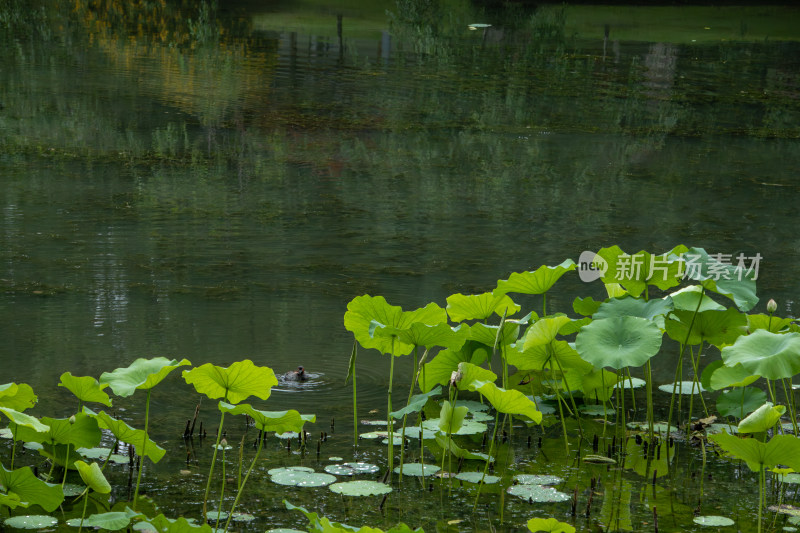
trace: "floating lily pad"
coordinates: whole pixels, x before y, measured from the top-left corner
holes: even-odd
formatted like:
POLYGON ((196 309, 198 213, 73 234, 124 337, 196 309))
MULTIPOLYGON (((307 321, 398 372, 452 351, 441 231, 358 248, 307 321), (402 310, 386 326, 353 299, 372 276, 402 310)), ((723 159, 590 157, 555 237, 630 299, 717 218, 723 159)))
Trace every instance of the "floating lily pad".
POLYGON ((513 479, 517 484, 526 485, 552 485, 561 483, 563 481, 560 477, 552 475, 521 474, 519 474, 513 477, 513 479))
POLYGON ((370 496, 390 493, 393 489, 386 484, 374 481, 360 480, 359 481, 341 482, 330 485, 329 487, 332 492, 338 493, 347 496, 370 496))
POLYGON ((590 416, 596 416, 613 415, 616 411, 608 406, 604 407, 603 405, 583 405, 578 408, 580 413, 590 416))
POLYGON ((734 525, 735 522, 731 519, 723 516, 708 515, 706 516, 699 516, 694 518, 694 523, 705 526, 712 526, 721 527, 734 525))
POLYGON ((388 425, 388 421, 384 420, 361 420, 359 424, 366 425, 382 426, 386 426, 388 425))
POLYGON ((8 518, 4 521, 4 525, 15 528, 24 529, 44 529, 54 526, 58 523, 57 519, 47 515, 21 515, 8 518))
MULTIPOLYGON (((395 446, 399 446, 403 443, 403 439, 401 434, 397 433, 393 433, 392 440, 392 445, 395 446)), ((381 441, 383 445, 388 445, 389 443, 389 439, 387 435, 387 438, 385 438, 381 441)))
POLYGON ((482 478, 484 484, 493 484, 499 482, 500 480, 499 476, 488 475, 488 474, 484 476, 482 472, 462 472, 455 475, 455 478, 464 481, 475 484, 480 483, 482 478))
POLYGON ((2 428, 4 429, 0 429, 0 438, 12 439, 13 435, 12 431, 8 428, 2 428))
POLYGON ((288 471, 295 471, 313 473, 314 469, 309 467, 297 466, 292 466, 288 467, 278 467, 270 469, 267 473, 271 476, 282 473, 288 471))
POLYGON ((552 487, 540 485, 521 484, 512 486, 507 489, 508 493, 530 502, 555 502, 570 500, 570 495, 558 491, 552 487))
POLYGON ((730 426, 726 424, 719 423, 715 423, 710 425, 705 428, 707 435, 711 435, 726 432, 733 434, 738 433, 738 426, 730 426))
MULTIPOLYGON (((458 431, 451 434, 456 435, 470 435, 481 434, 487 431, 487 424, 470 419, 465 419, 458 431)), ((423 429, 433 430, 437 430, 439 426, 440 418, 428 420, 422 423, 423 429)))
POLYGON ((494 421, 495 417, 487 413, 483 412, 470 412, 470 419, 477 422, 485 422, 494 421))
POLYGON ((229 515, 230 514, 226 511, 209 510, 207 516, 209 522, 222 522, 226 521, 229 515))
MULTIPOLYGON (((642 387, 646 385, 646 381, 642 379, 633 377, 631 378, 625 378, 622 382, 621 387, 624 389, 633 389, 642 387)), ((615 385, 616 389, 619 385, 615 385)))
POLYGON ((72 497, 77 496, 83 492, 87 488, 83 485, 80 485, 72 483, 67 483, 62 487, 63 493, 65 497, 72 497))
MULTIPOLYGON (((675 394, 682 394, 686 395, 697 394, 706 391, 699 382, 695 383, 691 381, 680 381, 675 388, 675 394)), ((673 390, 673 383, 658 386, 658 390, 672 394, 673 390)))
POLYGON ((276 437, 283 440, 297 438, 299 437, 299 433, 291 431, 287 431, 289 432, 277 433, 275 435, 276 437))
MULTIPOLYGON (((420 435, 420 428, 417 426, 410 426, 405 429, 405 437, 410 438, 418 439, 420 435)), ((436 431, 429 429, 423 429, 422 432, 423 439, 434 439, 436 435, 436 431)))
MULTIPOLYGON (((649 427, 647 422, 630 422, 627 424, 627 428, 642 431, 649 431, 649 427)), ((662 433, 667 431, 667 422, 659 422, 653 424, 653 429, 655 433, 662 433)), ((674 432, 678 430, 675 426, 670 426, 670 432, 674 432)))
POLYGON ((330 485, 336 481, 335 476, 328 474, 295 470, 293 471, 284 471, 272 475, 271 479, 274 483, 287 486, 308 487, 317 487, 330 485))
POLYGON ((800 484, 800 474, 796 473, 791 473, 778 476, 779 481, 783 483, 794 484, 800 484))
POLYGON ((463 406, 468 408, 471 413, 483 411, 488 411, 490 406, 476 401, 468 400, 456 400, 456 407, 460 407, 463 406))
POLYGON ((336 462, 343 461, 343 458, 341 457, 336 456, 332 456, 327 459, 330 461, 336 462))
POLYGON ((349 476, 360 474, 370 474, 379 471, 379 467, 373 464, 360 462, 353 463, 353 462, 329 465, 325 466, 325 471, 330 474, 349 476))
MULTIPOLYGON (((440 470, 440 467, 434 465, 417 463, 410 463, 402 465, 402 471, 403 475, 414 476, 429 476, 433 475, 440 470)), ((399 474, 401 470, 399 466, 394 469, 394 472, 399 474)))
POLYGON ((372 432, 363 433, 359 434, 359 438, 364 439, 371 439, 388 438, 388 431, 376 431, 372 432))

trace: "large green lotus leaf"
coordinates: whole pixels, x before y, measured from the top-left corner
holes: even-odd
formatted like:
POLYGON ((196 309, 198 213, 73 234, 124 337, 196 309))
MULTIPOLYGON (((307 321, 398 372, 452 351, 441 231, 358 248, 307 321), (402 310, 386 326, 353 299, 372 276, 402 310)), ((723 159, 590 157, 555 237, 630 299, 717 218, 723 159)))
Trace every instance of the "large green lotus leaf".
POLYGON ((456 433, 461 427, 465 417, 468 412, 468 408, 463 406, 459 407, 455 407, 448 401, 444 401, 441 408, 438 427, 443 433, 456 433))
POLYGON ((527 329, 523 339, 523 351, 538 346, 548 344, 555 340, 560 330, 563 326, 572 321, 569 317, 562 315, 549 318, 542 318, 538 320, 527 329))
POLYGON ((81 518, 75 518, 66 521, 67 525, 74 527, 94 528, 111 531, 125 529, 130 524, 131 516, 139 516, 140 513, 117 511, 103 513, 90 515, 81 522, 81 518))
POLYGON ((718 303, 706 293, 700 285, 691 285, 670 293, 675 310, 682 310, 694 312, 701 312, 709 310, 725 310, 726 308, 718 303))
POLYGON ((109 494, 111 491, 111 487, 102 472, 99 466, 95 461, 90 464, 80 460, 75 462, 75 465, 83 482, 91 489, 100 494, 109 494))
POLYGON ((108 383, 101 385, 95 377, 87 376, 80 377, 74 376, 69 372, 61 374, 59 386, 67 388, 82 402, 96 402, 111 407, 112 403, 107 393, 103 389, 107 387, 108 383))
POLYGON ((564 371, 573 371, 581 375, 590 372, 593 368, 592 364, 584 361, 569 342, 562 340, 558 340, 548 345, 540 345, 524 351, 519 351, 519 342, 513 349, 508 351, 506 355, 508 364, 515 366, 520 370, 540 370, 546 365, 557 370, 564 369, 564 371))
POLYGON ((29 467, 23 467, 10 471, 0 464, 0 484, 9 494, 13 493, 19 496, 20 500, 28 505, 39 505, 48 512, 52 512, 62 504, 64 497, 61 486, 47 483, 36 477, 29 467))
POLYGON ((429 392, 415 395, 410 398, 406 407, 397 411, 394 411, 390 413, 392 417, 399 419, 409 414, 419 412, 423 409, 429 398, 440 395, 442 391, 441 386, 437 386, 429 392))
POLYGON ((679 310, 672 313, 666 323, 666 333, 677 342, 692 345, 697 345, 704 341, 719 347, 723 345, 733 344, 739 336, 745 332, 747 321, 746 315, 739 313, 734 307, 724 310, 710 310, 697 313, 679 310), (691 323, 691 331, 688 329, 691 323))
POLYGON ((616 373, 603 369, 594 369, 581 377, 581 390, 585 398, 594 399, 598 401, 605 402, 609 400, 612 395, 617 382, 618 377, 616 373))
POLYGON ((463 362, 458 364, 458 378, 457 385, 459 390, 470 390, 470 386, 473 381, 488 381, 495 382, 499 377, 492 371, 470 363, 463 362))
POLYGON ((547 292, 558 280, 563 274, 569 271, 575 270, 576 266, 572 259, 567 259, 559 265, 553 267, 544 265, 540 267, 535 271, 528 271, 520 273, 512 273, 508 280, 498 280, 497 287, 493 293, 498 294, 514 293, 531 294, 541 294, 547 292))
POLYGON ((738 434, 763 432, 772 428, 780 419, 787 409, 782 405, 774 406, 770 401, 766 403, 738 423, 738 434))
POLYGON ((402 329, 382 324, 373 320, 370 325, 370 335, 374 337, 396 338, 400 342, 407 345, 431 347, 436 346, 459 350, 466 340, 469 333, 469 328, 460 325, 452 329, 448 324, 444 323, 429 325, 419 322, 415 322, 402 329))
POLYGON ((574 334, 578 332, 586 325, 592 322, 593 319, 590 317, 584 317, 579 319, 573 319, 568 323, 563 326, 559 331, 560 335, 566 336, 574 334))
POLYGON ((158 446, 155 442, 148 438, 144 451, 141 448, 145 438, 145 431, 133 428, 123 421, 114 418, 103 411, 96 413, 85 407, 83 409, 86 414, 96 417, 98 425, 103 429, 110 431, 116 439, 128 444, 134 445, 135 449, 137 455, 147 457, 153 462, 157 464, 166 453, 165 449, 158 446))
POLYGON ((464 295, 459 293, 447 297, 447 304, 446 311, 450 318, 454 322, 460 322, 466 320, 485 320, 492 316, 493 312, 501 316, 511 316, 520 310, 520 306, 514 303, 512 299, 503 293, 493 293, 489 292, 476 295, 464 295))
POLYGON ((41 422, 35 417, 15 410, 11 408, 4 407, 0 407, 0 412, 6 415, 14 426, 18 428, 25 427, 29 428, 37 432, 37 433, 46 435, 49 430, 49 426, 41 422))
POLYGON ((0 407, 8 408, 21 412, 36 405, 38 399, 30 385, 24 384, 9 383, 0 386, 0 407))
POLYGON ((732 264, 722 263, 709 256, 703 248, 691 248, 683 253, 685 278, 700 282, 704 288, 732 299, 738 308, 745 313, 754 307, 759 300, 756 294, 756 285, 753 273, 737 267, 732 264))
POLYGON ((577 313, 588 317, 594 315, 594 314, 603 302, 594 300, 592 297, 588 297, 584 298, 576 297, 573 303, 573 310, 577 313))
POLYGON ((572 526, 564 522, 561 522, 554 518, 533 518, 527 521, 527 526, 530 531, 535 533, 539 532, 552 533, 575 533, 576 529, 572 526))
POLYGON ((502 413, 526 416, 537 424, 542 422, 542 414, 537 408, 535 403, 529 398, 519 391, 515 390, 506 390, 499 387, 493 382, 483 381, 474 381, 470 383, 470 390, 477 391, 488 400, 497 411, 502 413))
POLYGON ((219 405, 220 411, 231 413, 235 415, 241 414, 245 414, 251 417, 254 421, 257 428, 263 431, 267 431, 279 433, 284 433, 288 431, 299 433, 306 422, 314 422, 316 419, 315 415, 301 415, 297 410, 277 411, 263 411, 255 409, 249 404, 243 404, 233 405, 220 400, 219 405))
POLYGON ((596 253, 607 263, 607 270, 601 279, 605 283, 618 283, 624 286, 628 293, 637 297, 643 293, 648 285, 653 285, 663 290, 679 285, 682 279, 681 266, 674 256, 686 250, 685 246, 680 245, 663 254, 651 254, 645 251, 640 251, 633 254, 627 254, 616 245, 611 247, 601 249, 596 253))
POLYGON ((445 385, 449 383, 453 372, 458 370, 459 363, 466 362, 479 365, 486 361, 488 357, 488 352, 485 346, 479 343, 472 341, 468 341, 459 351, 447 349, 441 350, 430 362, 423 364, 419 378, 420 389, 424 392, 428 392, 437 385, 445 385))
POLYGON ((478 342, 492 348, 497 344, 497 346, 509 345, 517 341, 520 325, 509 321, 503 322, 502 333, 500 333, 500 326, 496 326, 486 325, 482 323, 476 323, 469 327, 469 339, 478 342))
POLYGON ((716 443, 725 451, 737 458, 745 461, 751 470, 758 472, 763 468, 770 468, 780 464, 786 465, 795 470, 800 470, 800 439, 792 435, 776 435, 766 444, 754 438, 740 438, 724 432, 710 436, 709 439, 716 443))
POLYGON ((486 454, 472 452, 458 446, 453 438, 448 438, 445 434, 437 433, 434 440, 438 446, 442 448, 442 450, 448 450, 454 456, 460 458, 472 460, 489 461, 490 457, 486 454))
POLYGON ((752 374, 743 367, 740 363, 733 366, 728 366, 724 364, 713 371, 709 379, 709 383, 712 390, 718 390, 730 387, 744 387, 751 384, 760 378, 760 376, 752 374))
POLYGON ((581 358, 598 368, 607 367, 618 369, 628 366, 638 367, 642 365, 659 351, 662 341, 662 334, 659 328, 652 322, 646 319, 638 317, 614 317, 594 321, 583 328, 576 338, 575 347, 581 358))
POLYGON ((116 396, 126 397, 131 395, 138 389, 147 390, 156 386, 173 370, 178 367, 191 365, 190 361, 183 359, 179 361, 162 357, 157 357, 150 359, 139 358, 125 368, 117 368, 112 373, 105 372, 100 377, 100 383, 109 385, 116 396))
POLYGON ((635 316, 651 320, 655 320, 658 326, 663 328, 663 317, 673 310, 673 306, 672 299, 668 296, 662 299, 645 300, 629 296, 621 298, 613 298, 601 304, 597 311, 592 317, 594 320, 606 318, 628 316, 635 316))
POLYGON ((724 392, 717 397, 716 402, 717 409, 720 414, 724 416, 730 416, 738 418, 743 418, 748 414, 755 410, 766 402, 767 396, 763 390, 755 387, 744 387, 724 392))
POLYGON ((739 363, 751 374, 757 374, 772 380, 792 377, 800 371, 800 333, 775 334, 764 330, 757 330, 749 335, 740 336, 733 345, 724 347, 720 353, 727 366, 733 366, 739 363))
POLYGON ((793 324, 793 319, 789 318, 771 317, 765 314, 752 314, 747 315, 748 329, 751 332, 760 329, 764 329, 773 333, 778 333, 787 329, 793 324))
POLYGON ((417 322, 429 325, 434 325, 447 322, 447 316, 446 311, 433 302, 423 308, 412 311, 403 311, 401 307, 389 305, 382 296, 373 297, 368 295, 363 295, 355 298, 349 302, 344 317, 345 328, 353 333, 357 341, 365 348, 374 348, 384 353, 391 354, 397 356, 406 355, 413 350, 413 345, 389 337, 377 336, 373 337, 370 333, 371 321, 397 329, 404 329, 417 322))
POLYGON ((49 431, 42 433, 28 426, 12 424, 10 426, 19 440, 30 442, 69 444, 75 447, 83 447, 90 448, 96 446, 100 441, 102 436, 97 421, 93 418, 83 413, 77 413, 74 417, 58 419, 43 417, 41 422, 49 427, 49 431))
POLYGON ((208 363, 198 367, 183 372, 183 376, 186 382, 193 385, 197 392, 207 395, 210 399, 222 399, 231 404, 237 404, 252 395, 264 400, 268 399, 271 394, 271 388, 279 383, 272 369, 268 367, 259 367, 249 360, 237 361, 226 368, 208 363))

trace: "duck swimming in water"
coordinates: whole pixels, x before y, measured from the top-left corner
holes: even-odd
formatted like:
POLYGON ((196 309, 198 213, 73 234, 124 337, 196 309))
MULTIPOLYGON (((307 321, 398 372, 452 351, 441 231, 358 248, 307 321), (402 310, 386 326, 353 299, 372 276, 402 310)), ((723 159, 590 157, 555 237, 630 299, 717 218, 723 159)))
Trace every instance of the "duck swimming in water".
POLYGON ((296 370, 285 373, 282 377, 287 381, 305 381, 309 378, 306 374, 303 366, 299 366, 296 370))

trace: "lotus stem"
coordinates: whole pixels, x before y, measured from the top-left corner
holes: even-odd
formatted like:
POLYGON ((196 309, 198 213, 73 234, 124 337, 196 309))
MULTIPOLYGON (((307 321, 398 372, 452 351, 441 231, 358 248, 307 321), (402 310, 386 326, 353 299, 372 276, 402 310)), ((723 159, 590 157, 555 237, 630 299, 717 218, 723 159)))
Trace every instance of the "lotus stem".
POLYGON ((484 480, 488 470, 489 464, 493 456, 494 448, 498 425, 499 419, 499 412, 496 412, 495 421, 489 449, 488 458, 485 463, 482 476, 479 484, 477 493, 473 507, 473 513, 476 512, 477 506, 484 480))
POLYGON ((222 475, 221 488, 218 507, 217 513, 217 517, 215 521, 215 530, 216 530, 220 520, 220 516, 221 516, 224 497, 224 493, 226 486, 226 476, 225 455, 227 443, 223 441, 222 448, 222 475))
POLYGON ((142 448, 140 454, 139 466, 138 470, 136 487, 134 492, 133 505, 133 510, 136 511, 139 490, 143 467, 143 460, 146 455, 146 446, 148 439, 149 408, 149 407, 152 388, 147 389, 145 412, 145 416, 143 440, 142 448))
POLYGON ((263 446, 264 438, 259 438, 259 445, 255 455, 240 485, 230 511, 225 527, 224 531, 227 532, 234 512, 249 477, 257 461, 263 446))
POLYGON ((354 424, 353 428, 354 434, 354 448, 357 448, 358 442, 358 426, 357 403, 356 372, 355 365, 358 341, 354 340, 353 350, 351 354, 352 364, 353 399, 353 412, 354 424))
MULTIPOLYGON (((650 359, 648 359, 645 364, 646 389, 647 401, 647 413, 649 436, 651 443, 654 441, 654 423, 653 400, 652 375, 651 364, 650 359)), ((670 431, 668 427, 666 431, 670 431)))
POLYGON ((682 369, 683 356, 685 349, 688 344, 689 336, 692 330, 694 322, 699 311, 705 292, 705 287, 701 286, 701 290, 697 305, 689 325, 684 341, 681 345, 675 376, 676 378, 673 384, 673 389, 670 401, 670 405, 666 431, 666 436, 669 436, 674 404, 675 392, 679 374, 682 369))
POLYGON ((211 481, 213 474, 217 453, 221 437, 225 412, 221 411, 220 421, 219 425, 210 468, 203 502, 203 517, 204 521, 207 521, 207 503, 210 492, 211 481))
POLYGON ((389 476, 388 480, 391 485, 393 469, 393 447, 394 443, 393 426, 393 422, 391 414, 392 410, 392 387, 393 383, 394 361, 395 358, 394 353, 395 336, 391 337, 390 372, 387 399, 387 415, 388 437, 388 444, 389 476))
POLYGON ((796 410, 795 406, 793 389, 791 383, 790 383, 787 391, 787 378, 782 378, 782 383, 790 414, 793 428, 793 431, 796 436, 798 435, 798 429, 796 417, 796 410))

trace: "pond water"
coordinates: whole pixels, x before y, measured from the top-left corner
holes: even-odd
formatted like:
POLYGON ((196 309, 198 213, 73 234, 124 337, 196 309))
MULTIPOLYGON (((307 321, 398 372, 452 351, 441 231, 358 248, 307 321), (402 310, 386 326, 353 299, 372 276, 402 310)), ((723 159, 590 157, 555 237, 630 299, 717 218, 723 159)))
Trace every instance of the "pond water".
MULTIPOLYGON (((782 316, 796 316, 798 246, 795 209, 800 201, 800 38, 783 27, 800 13, 796 8, 648 11, 626 21, 622 12, 556 7, 483 8, 472 2, 351 2, 334 8, 321 2, 225 5, 77 0, 28 9, 20 1, 1 8, 0 87, 0 305, 2 381, 29 382, 40 396, 39 414, 69 415, 68 393, 54 388, 62 372, 95 376, 143 357, 163 356, 226 366, 246 358, 284 373, 302 364, 316 376, 308 384, 277 386, 266 407, 318 414, 314 432, 331 431, 320 455, 353 458, 351 389, 344 384, 354 338, 342 325, 348 301, 367 292, 409 309, 459 293, 491 291, 498 279, 617 243, 626 251, 665 252, 677 244, 702 247, 711 252, 760 258, 758 312, 773 297, 782 316), (660 41, 650 43, 634 32, 655 20, 660 41)), ((424 504, 414 494, 390 498, 387 508, 330 498, 319 511, 343 522, 385 524, 400 520, 434 529, 518 528, 533 515, 570 519, 569 502, 542 508, 487 499, 475 516, 455 510, 472 505, 474 490, 443 495, 436 490, 424 504), (409 500, 422 507, 410 513, 404 506, 409 500)), ((166 509, 195 514, 202 483, 169 483, 185 463, 181 433, 199 397, 177 377, 152 395, 155 433, 172 457, 146 476, 149 491, 166 509)), ((697 499, 697 449, 680 449, 685 463, 668 491, 660 484, 661 530, 689 530, 697 499)), ((627 501, 573 522, 585 530, 650 528, 641 507, 617 521, 614 514, 657 488, 625 474, 617 495, 627 501)), ((728 481, 723 495, 706 493, 701 514, 741 514, 740 530, 753 530, 747 505, 730 510, 730 495, 752 498, 750 471, 721 461, 713 476, 728 481)), ((384 418, 389 358, 362 350, 358 364, 359 408, 384 418)), ((247 501, 249 511, 260 515, 252 530, 302 523, 297 514, 280 511, 280 495, 247 501)), ((575 296, 602 296, 604 288, 566 276, 548 298, 549 308, 569 313, 575 296)), ((524 431, 509 446, 517 469, 537 471, 541 453, 559 454, 558 430, 529 454, 524 431)), ((556 473, 581 488, 580 506, 593 473, 569 463, 556 473)), ((666 354, 653 365, 658 383, 671 382, 675 359, 666 354)), ((299 463, 276 440, 267 452, 269 463, 299 463)), ((365 444, 356 458, 384 463, 385 447, 365 444)), ((314 507, 323 491, 288 494, 293 503, 314 507)), ((134 421, 144 407, 134 398, 118 403, 134 421)), ((202 410, 207 428, 216 425, 215 406, 207 400, 202 410)), ((398 359, 400 375, 410 375, 411 363, 398 359)), ((252 494, 272 490, 264 477, 252 494)))

